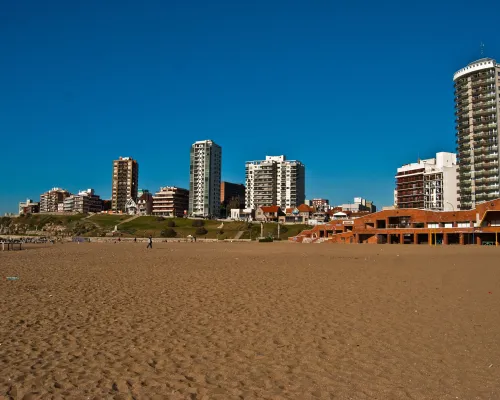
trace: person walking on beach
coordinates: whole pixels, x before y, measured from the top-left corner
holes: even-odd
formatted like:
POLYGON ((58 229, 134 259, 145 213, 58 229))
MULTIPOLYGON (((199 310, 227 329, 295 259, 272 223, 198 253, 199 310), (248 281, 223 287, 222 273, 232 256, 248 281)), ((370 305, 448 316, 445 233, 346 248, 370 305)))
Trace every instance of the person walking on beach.
POLYGON ((152 250, 152 237, 150 234, 149 238, 149 242, 147 248, 151 248, 152 250))

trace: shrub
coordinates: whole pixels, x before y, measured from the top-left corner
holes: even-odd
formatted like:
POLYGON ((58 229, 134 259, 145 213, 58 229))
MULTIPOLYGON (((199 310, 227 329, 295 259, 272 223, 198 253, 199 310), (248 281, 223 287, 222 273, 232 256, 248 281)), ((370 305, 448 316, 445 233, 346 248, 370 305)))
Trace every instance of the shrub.
POLYGON ((202 226, 200 227, 198 227, 195 232, 198 235, 205 235, 209 232, 202 226))
POLYGON ((167 228, 167 229, 161 231, 160 235, 162 236, 160 237, 172 238, 176 237, 177 234, 175 230, 171 228, 167 228))
POLYGON ((170 220, 167 222, 167 226, 172 228, 175 227, 176 227, 175 221, 174 220, 170 220))
POLYGON ((195 227, 203 227, 204 225, 204 221, 202 220, 195 220, 192 222, 192 226, 195 227))
POLYGON ((273 242, 273 238, 271 237, 265 237, 267 238, 263 238, 259 239, 259 242, 273 242))
POLYGON ((164 220, 165 219, 161 216, 157 216, 159 217, 156 217, 156 221, 159 222, 163 222, 164 220))

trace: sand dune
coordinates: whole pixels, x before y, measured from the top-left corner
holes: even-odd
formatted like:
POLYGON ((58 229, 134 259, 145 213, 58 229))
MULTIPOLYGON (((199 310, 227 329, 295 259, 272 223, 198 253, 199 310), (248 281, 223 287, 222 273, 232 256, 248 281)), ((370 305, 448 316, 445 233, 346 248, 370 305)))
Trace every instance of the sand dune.
POLYGON ((147 251, 144 244, 121 243, 117 244, 66 244, 34 248, 21 252, 0 252, 0 268, 3 278, 0 283, 0 397, 18 399, 458 399, 500 399, 500 248, 436 247, 401 245, 315 245, 235 243, 155 244, 155 249, 147 251), (19 276, 19 281, 6 281, 4 276, 19 276))

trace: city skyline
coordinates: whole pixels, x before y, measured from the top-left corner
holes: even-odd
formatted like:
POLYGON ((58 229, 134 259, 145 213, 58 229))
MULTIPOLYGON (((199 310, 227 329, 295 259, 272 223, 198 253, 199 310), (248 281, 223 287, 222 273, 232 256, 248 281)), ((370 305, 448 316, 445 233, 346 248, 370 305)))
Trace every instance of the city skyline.
POLYGON ((0 213, 16 212, 18 201, 36 196, 57 185, 74 193, 92 186, 104 199, 110 197, 109 161, 128 153, 141 163, 141 186, 153 191, 165 185, 188 187, 189 161, 186 156, 190 143, 207 136, 224 147, 223 181, 245 182, 244 161, 262 158, 262 154, 284 154, 307 165, 307 198, 325 197, 339 204, 359 195, 372 199, 380 206, 392 204, 395 168, 413 159, 433 157, 436 152, 455 152, 453 73, 482 56, 479 44, 485 41, 484 57, 500 58, 500 43, 494 42, 497 4, 492 1, 482 21, 472 20, 463 11, 425 1, 413 6, 410 13, 396 2, 343 4, 281 5, 258 1, 251 6, 226 2, 210 5, 200 2, 195 5, 145 4, 140 10, 128 4, 118 8, 90 3, 83 7, 56 1, 46 6, 46 18, 38 18, 39 4, 29 2, 5 6, 5 23, 0 26, 4 37, 17 37, 16 41, 3 42, 4 63, 0 66, 0 80, 5 96, 0 97, 0 131, 10 145, 22 146, 22 151, 8 151, 0 159, 0 170, 5 172, 0 190, 0 213), (466 30, 450 30, 442 21, 451 19, 470 28, 466 30))

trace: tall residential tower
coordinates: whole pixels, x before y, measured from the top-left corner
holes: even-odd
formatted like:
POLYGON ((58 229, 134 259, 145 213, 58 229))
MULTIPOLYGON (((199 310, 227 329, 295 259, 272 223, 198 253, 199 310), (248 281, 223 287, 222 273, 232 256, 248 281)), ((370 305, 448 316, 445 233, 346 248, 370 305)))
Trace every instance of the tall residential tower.
POLYGON ((456 128, 456 137, 459 171, 458 175, 459 187, 458 191, 459 197, 460 209, 470 209, 475 207, 476 203, 498 198, 500 180, 498 142, 499 136, 498 121, 499 109, 500 65, 490 58, 482 58, 457 71, 454 75, 456 128))
POLYGON ((190 156, 190 176, 189 199, 189 215, 203 217, 218 217, 220 212, 221 163, 222 151, 220 146, 210 140, 196 141, 191 147, 190 156))
POLYGON ((138 162, 130 157, 121 157, 113 162, 112 193, 112 212, 125 212, 125 206, 128 200, 131 198, 135 201, 137 200, 138 188, 138 171, 139 169, 138 162))
POLYGON ((279 156, 266 156, 266 160, 256 161, 250 161, 246 163, 246 190, 245 199, 246 207, 254 209, 263 206, 277 205, 283 209, 294 207, 304 203, 305 199, 305 167, 300 161, 292 160, 286 160, 285 155, 279 156))

